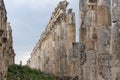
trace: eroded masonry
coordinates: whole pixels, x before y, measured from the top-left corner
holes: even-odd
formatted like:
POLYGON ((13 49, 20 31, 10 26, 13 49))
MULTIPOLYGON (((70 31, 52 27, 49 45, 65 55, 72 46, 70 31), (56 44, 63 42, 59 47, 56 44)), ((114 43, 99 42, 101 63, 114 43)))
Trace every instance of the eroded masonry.
POLYGON ((79 22, 80 26, 79 31, 80 32, 79 37, 79 42, 75 42, 76 33, 75 28, 75 13, 71 11, 73 10, 71 9, 66 9, 68 4, 67 0, 60 2, 55 9, 50 20, 48 26, 47 24, 46 30, 42 33, 41 37, 33 50, 31 54, 31 58, 27 61, 27 65, 31 67, 32 68, 40 69, 42 71, 50 74, 56 76, 56 80, 120 80, 120 1, 118 0, 112 0, 112 4, 110 0, 80 0, 79 3, 79 22))
POLYGON ((10 25, 11 24, 7 22, 7 14, 3 0, 0 0, 0 80, 4 80, 4 79, 7 75, 7 70, 9 65, 14 64, 14 59, 15 55, 12 43, 13 43, 12 36, 12 30, 10 25))
POLYGON ((71 51, 72 47, 72 42, 75 42, 75 15, 73 11, 72 13, 72 9, 65 10, 68 4, 67 0, 62 2, 60 2, 55 9, 55 10, 52 14, 52 16, 45 30, 41 35, 41 37, 39 41, 36 45, 31 54, 31 58, 28 60, 28 64, 30 67, 40 69, 41 71, 56 75, 62 75, 67 74, 67 68, 68 70, 67 64, 67 60, 69 60, 69 52, 71 51))

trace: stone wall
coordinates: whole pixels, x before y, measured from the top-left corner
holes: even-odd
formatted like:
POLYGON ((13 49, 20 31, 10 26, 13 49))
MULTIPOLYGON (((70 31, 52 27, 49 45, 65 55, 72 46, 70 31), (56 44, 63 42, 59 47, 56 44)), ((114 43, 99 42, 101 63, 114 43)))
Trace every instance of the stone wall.
POLYGON ((28 61, 28 65, 33 68, 39 69, 44 72, 46 72, 60 77, 55 80, 119 80, 120 78, 120 43, 119 45, 120 39, 120 24, 119 20, 120 16, 120 1, 118 0, 112 0, 112 7, 111 4, 111 0, 80 0, 79 7, 79 33, 80 31, 79 38, 79 42, 75 42, 75 15, 70 8, 66 13, 66 8, 68 3, 65 1, 59 3, 53 14, 47 27, 46 28, 45 32, 43 32, 39 41, 33 51, 31 55, 31 57, 28 61), (111 7, 112 9, 112 14, 111 11, 111 7))
POLYGON ((7 76, 7 71, 8 65, 13 64, 14 64, 14 57, 15 55, 12 43, 13 43, 12 38, 12 31, 10 25, 10 23, 7 23, 7 15, 5 7, 3 0, 0 0, 0 80, 4 80, 2 79, 7 76))
POLYGON ((7 24, 7 47, 6 45, 7 49, 7 54, 8 58, 7 56, 8 61, 8 65, 14 64, 15 62, 15 54, 13 46, 13 42, 12 31, 9 21, 7 24))
POLYGON ((66 9, 68 4, 68 2, 67 1, 63 1, 59 3, 55 9, 56 10, 52 13, 52 17, 51 17, 49 22, 45 30, 41 35, 39 40, 32 52, 31 54, 31 58, 27 61, 27 64, 32 68, 39 69, 44 72, 56 75, 57 76, 63 76, 67 75, 67 61, 68 57, 66 56, 70 55, 69 52, 69 51, 72 47, 72 42, 75 42, 75 15, 73 11, 72 13, 72 9, 66 9))

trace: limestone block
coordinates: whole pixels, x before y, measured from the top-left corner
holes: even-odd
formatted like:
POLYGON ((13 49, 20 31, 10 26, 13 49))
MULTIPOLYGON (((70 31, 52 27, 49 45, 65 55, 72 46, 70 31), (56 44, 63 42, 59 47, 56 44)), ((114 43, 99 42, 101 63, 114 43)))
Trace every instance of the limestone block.
POLYGON ((99 54, 98 57, 98 80, 112 80, 112 70, 111 72, 112 68, 111 69, 112 65, 112 56, 108 53, 101 53, 103 54, 99 54))
POLYGON ((118 0, 112 0, 113 4, 112 2, 112 18, 113 20, 112 19, 113 22, 116 21, 120 20, 120 1, 118 0))
POLYGON ((112 80, 117 80, 118 79, 119 80, 118 76, 120 71, 120 44, 119 46, 120 40, 120 30, 119 32, 120 28, 120 22, 118 21, 119 22, 115 22, 113 27, 112 30, 112 38, 111 49, 111 53, 113 56, 113 61, 112 66, 113 64, 112 69, 112 80))
POLYGON ((86 61, 87 65, 87 77, 86 75, 87 79, 88 80, 97 80, 97 65, 96 60, 97 58, 95 50, 89 50, 87 53, 87 63, 86 61))
POLYGON ((120 44, 119 46, 120 40, 120 22, 116 22, 114 25, 112 31, 113 29, 112 34, 112 54, 114 54, 114 58, 117 60, 120 60, 120 44))
POLYGON ((104 27, 102 28, 98 31, 98 40, 97 45, 99 54, 100 53, 109 53, 110 49, 110 45, 111 37, 111 29, 104 27))
POLYGON ((80 0, 79 5, 79 7, 80 11, 79 9, 80 13, 79 15, 80 19, 80 29, 87 27, 85 25, 87 24, 85 22, 87 9, 87 3, 86 5, 87 1, 85 0, 80 0))
POLYGON ((74 43, 73 44, 73 57, 78 58, 83 61, 85 61, 86 56, 85 49, 86 48, 84 44, 82 43, 76 42, 74 43))
POLYGON ((81 43, 75 42, 77 43, 73 43, 73 61, 74 65, 73 63, 74 68, 73 71, 74 69, 73 78, 75 76, 79 76, 79 79, 82 80, 87 80, 86 76, 87 72, 85 71, 87 71, 86 58, 87 58, 86 55, 85 48, 86 48, 84 44, 82 43, 81 43))
POLYGON ((111 26, 111 0, 100 0, 98 1, 97 10, 97 25, 98 27, 105 26, 111 26))
POLYGON ((80 12, 82 12, 86 11, 87 8, 86 7, 87 0, 80 0, 79 3, 79 8, 80 12))
POLYGON ((95 26, 96 20, 96 14, 95 10, 91 10, 87 12, 86 21, 85 19, 86 23, 85 21, 86 27, 88 27, 95 26))

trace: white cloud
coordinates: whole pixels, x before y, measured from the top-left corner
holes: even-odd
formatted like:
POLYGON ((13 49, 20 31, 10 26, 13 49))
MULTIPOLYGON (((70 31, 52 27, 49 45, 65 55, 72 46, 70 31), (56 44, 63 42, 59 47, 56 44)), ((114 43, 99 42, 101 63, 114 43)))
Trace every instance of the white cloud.
POLYGON ((5 0, 7 4, 8 3, 12 3, 9 5, 13 4, 11 5, 14 6, 17 10, 17 7, 27 7, 31 9, 39 9, 39 8, 43 9, 48 8, 55 5, 56 4, 58 3, 56 2, 62 1, 64 0, 5 0))

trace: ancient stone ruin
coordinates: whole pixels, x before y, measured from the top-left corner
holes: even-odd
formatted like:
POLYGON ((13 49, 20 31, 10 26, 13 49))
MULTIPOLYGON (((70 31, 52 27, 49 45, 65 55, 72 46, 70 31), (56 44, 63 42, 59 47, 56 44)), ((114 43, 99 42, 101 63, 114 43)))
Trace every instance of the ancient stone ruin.
POLYGON ((56 75, 61 75, 61 76, 65 74, 66 76, 67 74, 67 61, 69 58, 69 53, 72 49, 72 42, 75 42, 75 15, 73 11, 72 13, 72 9, 65 10, 68 4, 67 0, 62 2, 60 2, 55 9, 55 10, 52 14, 52 16, 45 30, 41 35, 41 37, 39 41, 36 45, 31 54, 31 58, 28 60, 28 64, 30 67, 39 69, 44 72, 56 75))
POLYGON ((12 37, 12 30, 10 25, 11 24, 7 22, 7 14, 3 0, 0 0, 0 80, 3 80, 7 75, 8 64, 9 65, 14 64, 14 59, 15 55, 13 47, 13 43, 12 45, 13 42, 12 37))
POLYGON ((73 10, 71 9, 66 10, 68 3, 66 0, 59 3, 52 14, 52 16, 44 32, 42 33, 40 38, 38 42, 33 50, 31 54, 31 58, 27 61, 27 65, 31 67, 32 68, 39 69, 44 72, 48 74, 56 76, 56 80, 120 80, 120 1, 118 0, 80 0, 79 3, 79 22, 80 26, 79 31, 80 32, 79 37, 79 42, 75 42, 76 37, 75 32, 76 34, 75 28, 76 24, 75 23, 75 13, 71 11, 73 10), (112 1, 112 5, 111 7, 111 3, 112 1))

